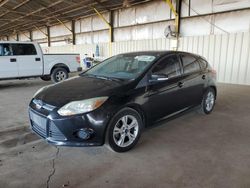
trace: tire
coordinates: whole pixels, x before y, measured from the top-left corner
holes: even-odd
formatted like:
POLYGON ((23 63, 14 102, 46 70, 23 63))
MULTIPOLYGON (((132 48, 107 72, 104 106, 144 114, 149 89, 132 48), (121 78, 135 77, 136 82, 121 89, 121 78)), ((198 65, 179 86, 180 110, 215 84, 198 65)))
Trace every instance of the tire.
POLYGON ((55 68, 52 72, 51 77, 53 82, 55 83, 60 82, 67 79, 68 77, 68 71, 64 68, 58 67, 60 68, 55 68))
POLYGON ((50 81, 51 80, 51 76, 50 75, 47 75, 39 77, 44 81, 50 81))
POLYGON ((116 152, 125 152, 133 148, 137 143, 141 135, 141 134, 143 127, 143 122, 139 113, 133 109, 129 108, 125 108, 116 113, 115 115, 108 126, 106 138, 106 143, 110 149, 111 149, 116 152), (133 126, 130 128, 128 127, 133 126))
POLYGON ((210 114, 213 110, 215 105, 216 95, 215 97, 215 92, 213 88, 208 88, 206 92, 204 93, 203 98, 201 105, 200 113, 201 112, 203 114, 210 114))

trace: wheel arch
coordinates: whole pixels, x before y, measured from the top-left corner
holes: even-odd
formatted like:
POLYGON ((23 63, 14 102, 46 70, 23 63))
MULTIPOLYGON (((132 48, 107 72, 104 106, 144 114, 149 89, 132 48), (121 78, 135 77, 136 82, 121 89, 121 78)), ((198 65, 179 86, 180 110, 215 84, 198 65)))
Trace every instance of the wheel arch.
POLYGON ((210 85, 212 86, 207 87, 210 88, 212 88, 215 92, 215 98, 217 98, 217 90, 216 86, 210 85))
POLYGON ((142 119, 143 125, 145 129, 146 125, 146 114, 145 113, 139 104, 129 104, 124 107, 126 107, 130 108, 138 112, 142 119))
POLYGON ((57 68, 64 68, 69 74, 70 72, 70 70, 68 66, 62 63, 57 63, 59 64, 55 64, 52 68, 50 72, 51 75, 53 71, 57 68))
POLYGON ((146 127, 146 115, 142 108, 139 104, 133 103, 129 103, 125 105, 124 105, 117 109, 116 109, 112 115, 113 116, 121 110, 125 108, 130 108, 134 110, 139 113, 139 114, 142 119, 144 127, 146 127))
POLYGON ((133 110, 134 110, 139 113, 139 114, 142 119, 143 125, 143 129, 146 128, 146 122, 147 124, 146 117, 146 116, 143 110, 139 104, 131 103, 124 105, 120 107, 119 108, 114 110, 113 113, 110 114, 110 118, 107 123, 107 126, 105 127, 104 134, 105 135, 104 138, 103 143, 105 144, 107 139, 108 133, 108 128, 110 124, 111 123, 114 116, 123 109, 125 108, 129 108, 133 110))

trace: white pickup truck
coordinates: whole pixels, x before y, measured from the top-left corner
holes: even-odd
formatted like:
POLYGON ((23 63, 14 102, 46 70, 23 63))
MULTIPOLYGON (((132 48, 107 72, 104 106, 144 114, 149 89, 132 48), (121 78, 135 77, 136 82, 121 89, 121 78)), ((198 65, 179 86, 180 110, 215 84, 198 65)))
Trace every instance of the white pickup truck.
POLYGON ((35 42, 22 42, 4 41, 0 41, 0 80, 17 79, 29 78, 34 77, 41 77, 42 80, 48 81, 52 79, 55 82, 59 82, 68 78, 68 74, 71 72, 81 71, 82 69, 80 65, 80 54, 43 54, 42 50, 39 44, 35 42))

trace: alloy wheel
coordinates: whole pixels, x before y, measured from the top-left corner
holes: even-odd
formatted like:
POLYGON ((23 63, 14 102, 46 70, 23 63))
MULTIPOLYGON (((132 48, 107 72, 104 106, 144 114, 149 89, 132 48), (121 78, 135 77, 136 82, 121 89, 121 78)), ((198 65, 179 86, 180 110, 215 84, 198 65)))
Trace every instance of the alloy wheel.
POLYGON ((212 110, 214 105, 215 99, 215 97, 213 92, 209 91, 207 94, 207 96, 205 102, 205 107, 208 112, 212 110))
POLYGON ((139 125, 137 120, 134 116, 130 115, 125 115, 118 120, 114 128, 113 133, 113 137, 115 144, 119 146, 120 147, 126 147, 132 144, 136 138, 138 134, 139 130, 139 125))

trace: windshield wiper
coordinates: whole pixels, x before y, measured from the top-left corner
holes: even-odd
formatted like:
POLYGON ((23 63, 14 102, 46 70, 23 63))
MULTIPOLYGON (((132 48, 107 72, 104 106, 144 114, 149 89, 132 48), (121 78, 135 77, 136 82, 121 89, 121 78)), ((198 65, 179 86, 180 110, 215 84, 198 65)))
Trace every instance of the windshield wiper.
POLYGON ((119 81, 119 82, 123 80, 124 79, 118 78, 105 76, 101 75, 87 74, 83 74, 80 76, 92 77, 93 78, 97 78, 105 80, 118 81, 119 81))
POLYGON ((119 82, 123 80, 124 79, 112 77, 106 76, 101 75, 100 77, 105 79, 108 80, 115 81, 119 81, 119 82))
POLYGON ((104 80, 108 80, 108 78, 107 77, 95 75, 95 78, 103 79, 104 80))
POLYGON ((90 74, 82 74, 79 76, 87 77, 96 78, 96 75, 90 74))

